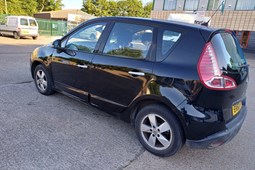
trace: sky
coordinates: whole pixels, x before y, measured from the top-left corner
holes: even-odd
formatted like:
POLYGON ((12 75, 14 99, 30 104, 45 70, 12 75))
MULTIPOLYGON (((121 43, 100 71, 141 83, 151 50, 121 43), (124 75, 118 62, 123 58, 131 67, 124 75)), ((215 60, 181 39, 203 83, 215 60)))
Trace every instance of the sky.
MULTIPOLYGON (((82 5, 83 0, 62 0, 63 4, 65 5, 64 9, 79 9, 83 6, 82 5)), ((152 2, 152 0, 143 0, 141 1, 145 4, 148 2, 152 2)))

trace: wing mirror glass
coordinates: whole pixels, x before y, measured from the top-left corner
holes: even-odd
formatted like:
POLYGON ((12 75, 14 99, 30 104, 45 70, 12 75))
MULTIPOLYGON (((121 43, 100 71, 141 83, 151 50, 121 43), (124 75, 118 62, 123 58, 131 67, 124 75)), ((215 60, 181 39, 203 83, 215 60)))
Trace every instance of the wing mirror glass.
POLYGON ((58 39, 54 41, 53 44, 52 44, 54 48, 60 48, 61 46, 61 41, 62 40, 58 39))

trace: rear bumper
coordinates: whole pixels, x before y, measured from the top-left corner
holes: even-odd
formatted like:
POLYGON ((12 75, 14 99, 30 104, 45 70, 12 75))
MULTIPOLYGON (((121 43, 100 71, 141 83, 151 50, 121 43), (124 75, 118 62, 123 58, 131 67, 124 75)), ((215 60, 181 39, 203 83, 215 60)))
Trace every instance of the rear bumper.
POLYGON ((31 34, 32 33, 24 34, 20 33, 22 32, 18 32, 18 35, 21 37, 38 37, 39 35, 39 33, 31 34))
POLYGON ((247 109, 248 108, 244 107, 243 108, 237 116, 232 120, 226 124, 226 129, 224 130, 211 135, 203 139, 199 140, 186 140, 186 145, 192 148, 204 149, 209 148, 214 148, 223 144, 230 141, 230 140, 234 138, 239 131, 245 119, 247 113, 247 109))

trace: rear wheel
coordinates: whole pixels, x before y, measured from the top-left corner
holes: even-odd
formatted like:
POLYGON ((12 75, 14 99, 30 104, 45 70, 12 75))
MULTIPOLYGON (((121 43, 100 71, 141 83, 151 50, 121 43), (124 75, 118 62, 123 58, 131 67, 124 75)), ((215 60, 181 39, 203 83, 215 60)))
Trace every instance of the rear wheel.
POLYGON ((20 37, 17 32, 14 32, 13 35, 15 39, 20 39, 20 37))
POLYGON ((166 108, 160 105, 151 105, 143 108, 138 114, 135 121, 135 128, 137 136, 141 144, 150 152, 156 155, 161 156, 169 156, 173 155, 183 146, 184 140, 182 129, 176 117, 166 108))
POLYGON ((50 75, 43 65, 40 65, 36 66, 36 67, 34 71, 34 78, 35 84, 37 88, 40 93, 46 95, 50 95, 54 93, 53 86, 53 82, 50 76, 50 75))

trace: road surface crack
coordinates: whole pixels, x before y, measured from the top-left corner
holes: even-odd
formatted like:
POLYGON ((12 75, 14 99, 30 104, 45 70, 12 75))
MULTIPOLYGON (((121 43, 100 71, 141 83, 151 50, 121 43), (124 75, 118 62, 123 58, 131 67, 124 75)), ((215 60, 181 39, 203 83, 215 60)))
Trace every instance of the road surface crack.
POLYGON ((122 170, 126 168, 132 164, 136 159, 137 161, 138 156, 139 158, 141 154, 142 155, 145 151, 145 150, 142 146, 141 148, 137 154, 136 154, 134 158, 130 160, 127 164, 118 168, 118 170, 122 170))
POLYGON ((29 84, 33 82, 31 79, 30 81, 26 81, 14 83, 12 83, 0 85, 0 88, 9 86, 16 85, 29 84))

